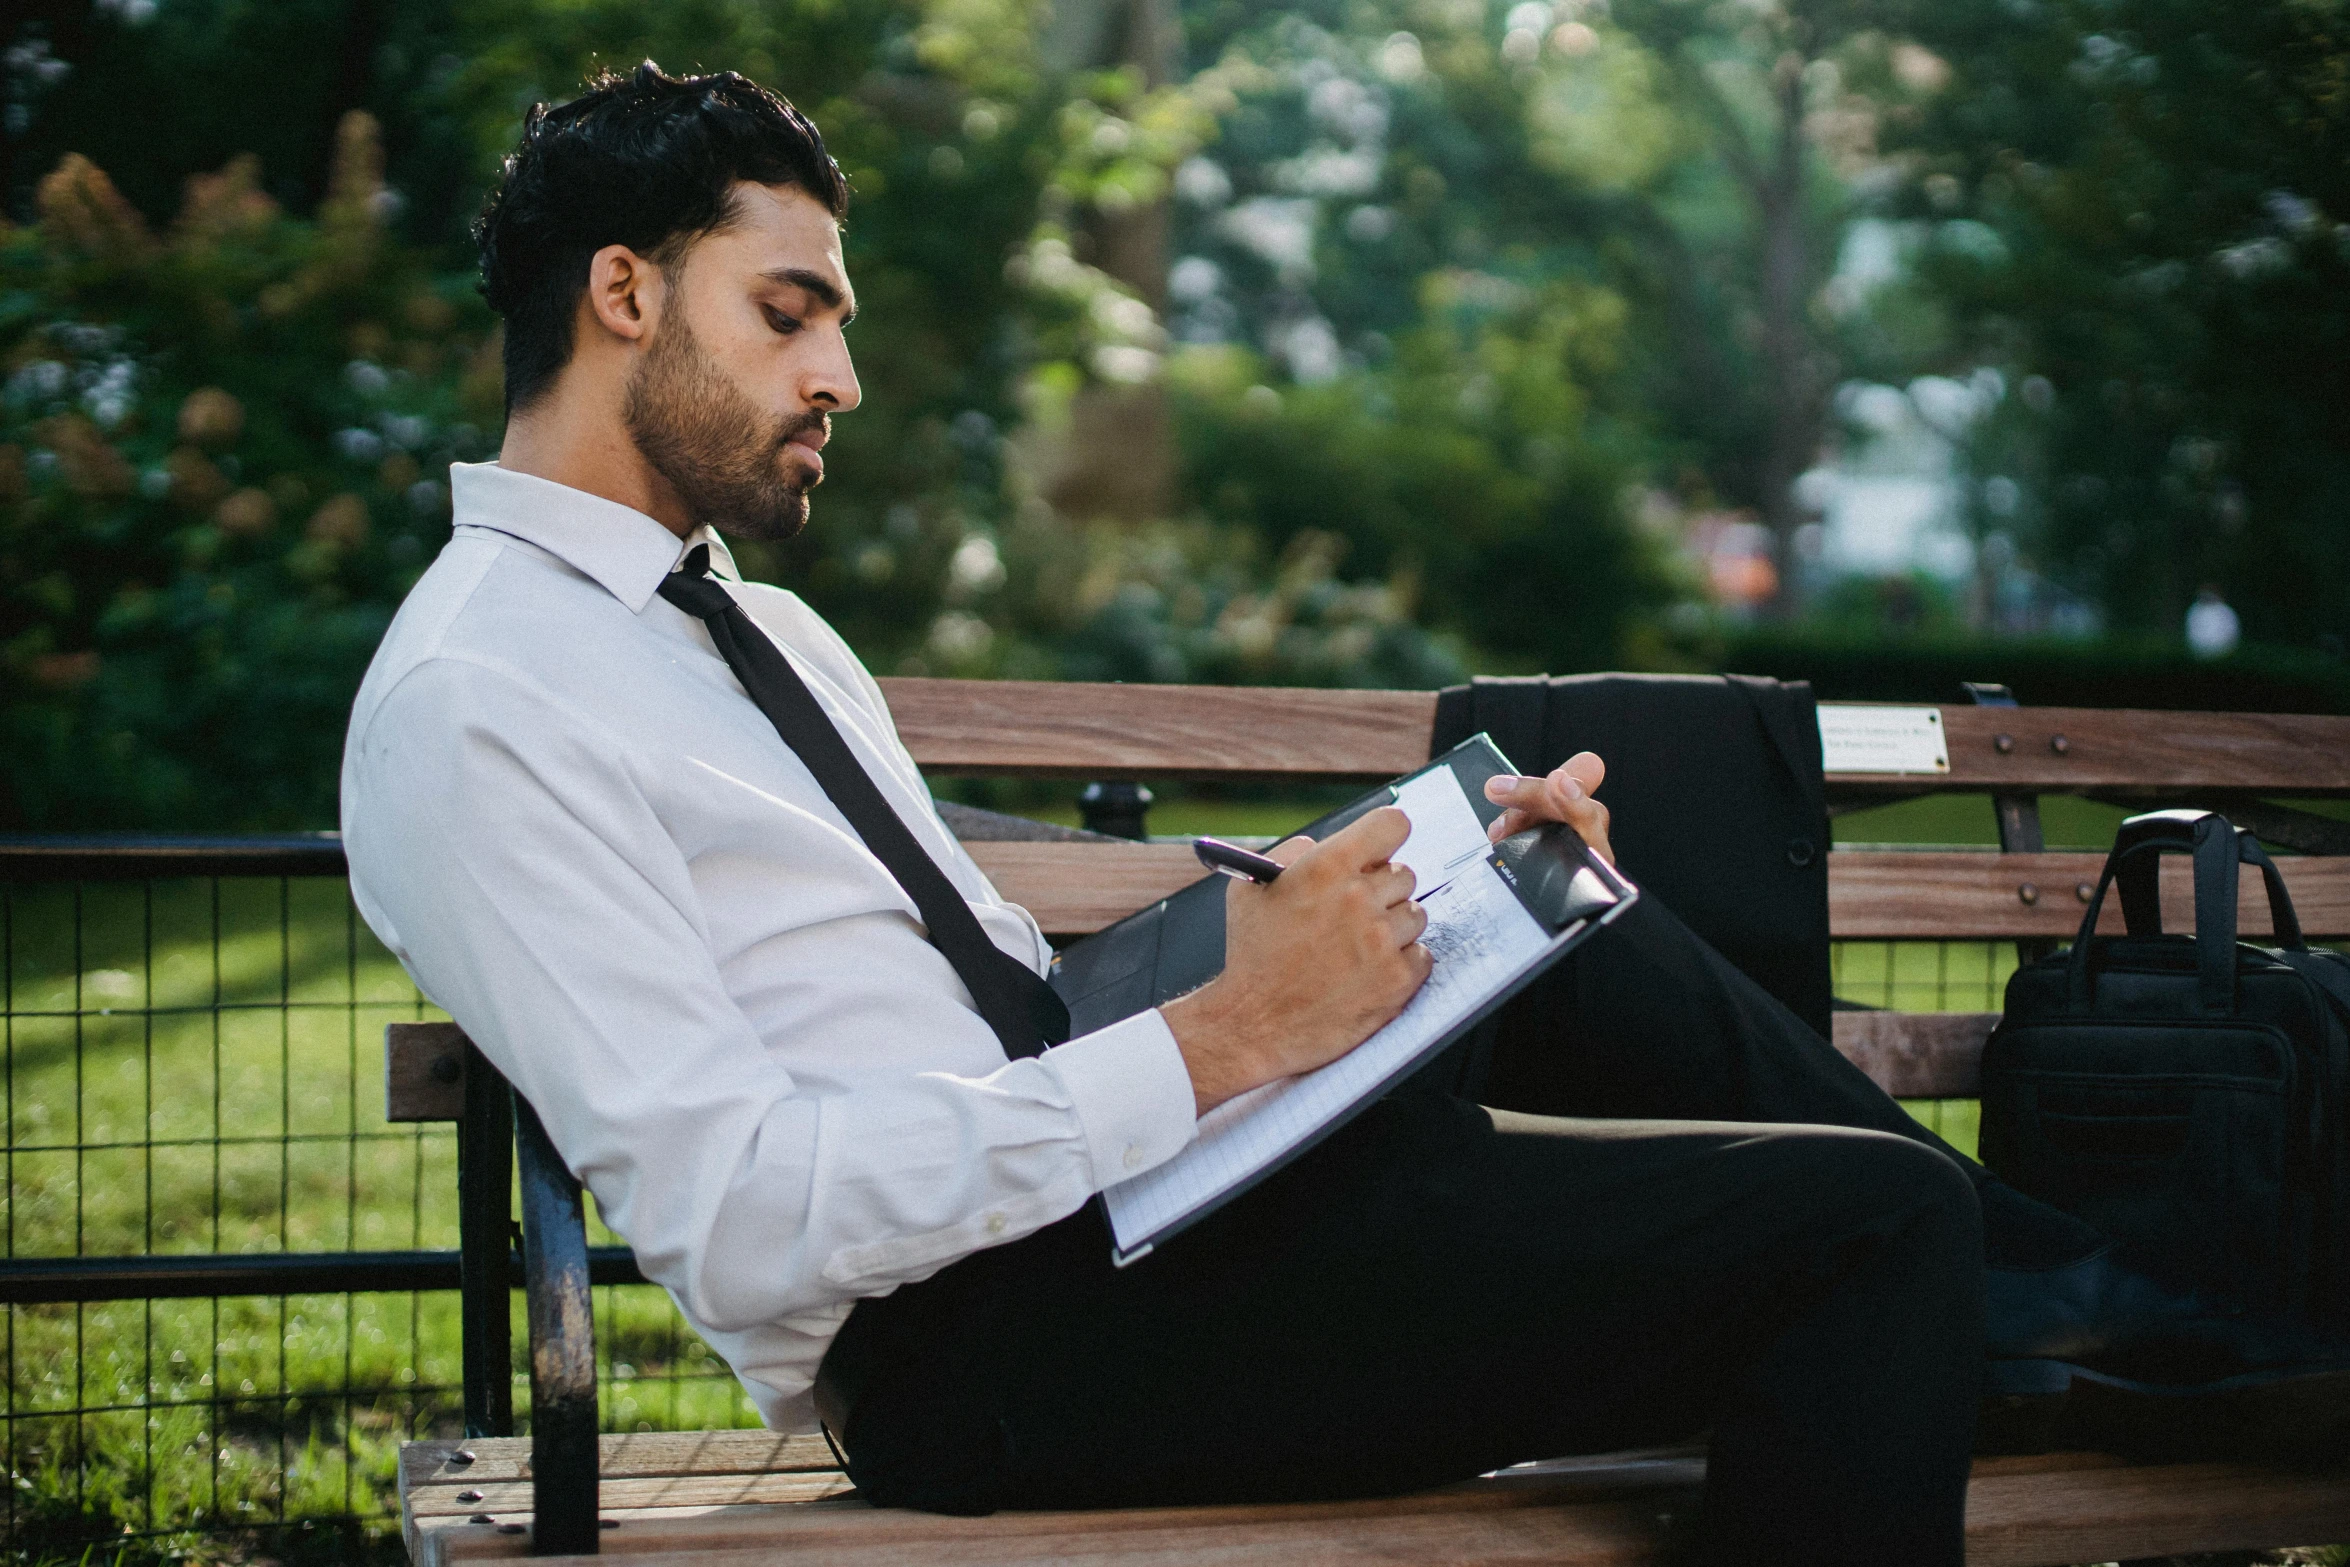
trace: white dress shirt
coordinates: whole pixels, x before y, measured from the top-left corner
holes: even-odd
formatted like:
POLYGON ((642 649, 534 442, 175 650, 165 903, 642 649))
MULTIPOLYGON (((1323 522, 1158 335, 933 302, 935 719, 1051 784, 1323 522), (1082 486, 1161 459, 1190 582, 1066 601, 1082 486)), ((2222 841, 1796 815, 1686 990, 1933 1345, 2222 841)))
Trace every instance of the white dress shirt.
POLYGON ((940 820, 872 679, 838 634, 791 592, 735 580, 731 558, 706 531, 687 543, 634 509, 491 464, 454 468, 455 536, 404 602, 369 669, 352 716, 342 776, 342 825, 357 908, 433 1002, 446 1009, 539 1112, 555 1145, 641 1263, 738 1374, 770 1426, 805 1429, 816 1366, 851 1306, 1067 1216, 1098 1190, 1172 1158, 1194 1135, 1193 1089, 1171 1034, 1155 1010, 1027 1059, 1010 1062, 904 893, 745 694, 700 623, 655 593, 690 543, 711 543, 714 570, 797 669, 883 793, 1003 950, 1043 972, 1051 952, 1028 913, 1003 901, 940 820))

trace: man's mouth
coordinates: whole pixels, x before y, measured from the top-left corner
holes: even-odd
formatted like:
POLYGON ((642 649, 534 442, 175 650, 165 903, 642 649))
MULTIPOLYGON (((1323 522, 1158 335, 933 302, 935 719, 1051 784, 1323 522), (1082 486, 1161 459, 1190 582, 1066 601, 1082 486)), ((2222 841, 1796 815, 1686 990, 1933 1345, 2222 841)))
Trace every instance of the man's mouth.
POLYGON ((812 427, 794 431, 785 441, 785 451, 796 457, 810 472, 809 484, 822 482, 826 466, 820 453, 830 434, 827 424, 820 423, 812 427))

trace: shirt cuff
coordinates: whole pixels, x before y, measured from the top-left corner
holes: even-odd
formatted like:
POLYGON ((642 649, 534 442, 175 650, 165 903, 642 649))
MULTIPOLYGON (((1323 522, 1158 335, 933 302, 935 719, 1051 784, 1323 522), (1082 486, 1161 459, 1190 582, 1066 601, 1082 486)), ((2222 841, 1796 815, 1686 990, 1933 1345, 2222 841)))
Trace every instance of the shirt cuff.
POLYGON ((1042 1062, 1054 1069, 1067 1092, 1086 1139, 1095 1192, 1128 1180, 1170 1159, 1190 1143, 1196 1131, 1195 1092, 1180 1050, 1162 1015, 1153 1008, 1045 1052, 1042 1062))

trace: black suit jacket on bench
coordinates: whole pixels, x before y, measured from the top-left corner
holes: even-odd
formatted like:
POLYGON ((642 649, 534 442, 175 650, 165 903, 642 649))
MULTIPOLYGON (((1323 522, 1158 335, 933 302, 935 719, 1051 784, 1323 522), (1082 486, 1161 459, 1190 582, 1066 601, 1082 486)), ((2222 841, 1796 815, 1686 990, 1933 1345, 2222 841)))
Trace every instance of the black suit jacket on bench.
POLYGON ((1590 675, 1483 679, 1441 692, 1432 737, 1432 755, 1481 730, 1528 773, 1547 771, 1583 749, 1601 754, 1609 772, 1600 796, 1611 811, 1611 836, 1622 869, 1729 960, 1824 1036, 1830 1032, 1831 991, 1826 857, 1830 842, 1815 700, 1808 683, 1741 676, 1590 675))

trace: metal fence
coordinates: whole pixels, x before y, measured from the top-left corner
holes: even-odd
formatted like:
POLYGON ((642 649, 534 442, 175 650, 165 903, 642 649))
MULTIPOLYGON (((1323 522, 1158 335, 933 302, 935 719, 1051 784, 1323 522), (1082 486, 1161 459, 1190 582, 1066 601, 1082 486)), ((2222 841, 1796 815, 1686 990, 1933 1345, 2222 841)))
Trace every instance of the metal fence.
MULTIPOLYGON (((92 1543, 130 1557, 171 1555, 196 1535, 242 1534, 281 1559, 396 1555, 396 1451, 401 1440, 460 1432, 454 1129, 383 1121, 381 1025, 435 1015, 353 911, 332 838, 227 843, 152 839, 0 845, 0 1056, 6 1129, 1 1271, 7 1544, 14 1553, 77 1560, 92 1543)), ((604 1422, 616 1430, 756 1423, 734 1380, 655 1288, 603 1288, 598 1313, 604 1422)))
MULTIPOLYGON (((454 1129, 383 1121, 382 1024, 436 1016, 353 911, 333 838, 252 841, 129 839, 0 844, 0 1070, 5 1072, 5 1257, 0 1259, 8 1546, 29 1557, 168 1556, 200 1536, 240 1535, 282 1560, 396 1559, 396 1456, 400 1441, 461 1431, 454 1129)), ((597 1303, 602 1415, 608 1429, 688 1429, 756 1423, 734 1380, 656 1288, 605 1286, 597 1303)), ((1998 943, 1844 943, 1835 952, 1839 995, 1909 1010, 1995 1010, 2013 949, 1998 943)), ((1972 1105, 1918 1107, 1936 1129, 1971 1146, 1972 1105)), ((516 1406, 527 1424, 527 1379, 517 1378, 516 1406)))

